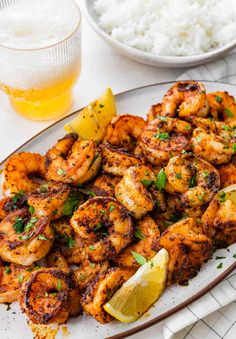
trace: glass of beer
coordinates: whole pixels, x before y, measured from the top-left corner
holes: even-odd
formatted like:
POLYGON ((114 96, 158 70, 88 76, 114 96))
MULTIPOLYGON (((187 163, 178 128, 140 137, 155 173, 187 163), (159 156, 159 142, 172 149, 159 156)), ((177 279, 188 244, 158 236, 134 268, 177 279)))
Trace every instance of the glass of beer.
POLYGON ((16 112, 29 119, 36 120, 46 120, 55 118, 67 112, 72 103, 72 88, 76 81, 80 72, 81 58, 81 17, 79 8, 75 1, 71 0, 2 0, 0 4, 0 87, 9 97, 11 103, 16 112))

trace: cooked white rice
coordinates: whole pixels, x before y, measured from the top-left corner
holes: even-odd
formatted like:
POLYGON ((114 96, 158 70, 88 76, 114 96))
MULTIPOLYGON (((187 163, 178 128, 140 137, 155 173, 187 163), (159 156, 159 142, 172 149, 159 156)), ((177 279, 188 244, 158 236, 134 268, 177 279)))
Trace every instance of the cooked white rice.
POLYGON ((222 46, 230 42, 236 38, 236 17, 235 0, 95 0, 95 9, 99 16, 99 20, 100 26, 114 38, 132 47, 155 55, 176 56, 187 56, 200 54, 222 46))

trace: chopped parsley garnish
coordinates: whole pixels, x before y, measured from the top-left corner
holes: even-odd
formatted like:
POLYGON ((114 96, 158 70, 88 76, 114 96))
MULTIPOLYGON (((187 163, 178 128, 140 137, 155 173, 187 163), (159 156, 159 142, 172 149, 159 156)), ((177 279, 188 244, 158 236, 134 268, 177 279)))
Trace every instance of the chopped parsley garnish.
POLYGON ((61 281, 62 280, 58 279, 57 284, 57 290, 60 291, 61 291, 61 287, 63 287, 61 285, 61 281))
POLYGON ((67 237, 67 247, 72 248, 75 246, 75 240, 71 237, 67 237))
POLYGON ((223 263, 221 262, 217 267, 217 269, 221 269, 223 267, 223 263))
POLYGON ((197 136, 196 138, 197 142, 201 142, 202 140, 202 136, 197 136))
POLYGON ((66 175, 66 172, 61 168, 60 167, 57 171, 57 173, 59 176, 66 175))
POLYGON ((165 169, 161 169, 158 174, 157 177, 156 182, 155 180, 155 184, 158 190, 162 191, 165 188, 166 184, 166 178, 167 178, 165 173, 164 170, 165 169))
POLYGON ((35 212, 35 208, 33 206, 29 206, 29 212, 32 214, 36 213, 35 212))
POLYGON ((47 192, 48 188, 49 185, 47 184, 43 184, 45 185, 41 185, 39 188, 40 191, 43 192, 47 192))
POLYGON ((182 174, 181 173, 177 173, 176 176, 177 179, 182 179, 182 174))
POLYGON ((91 268, 95 268, 95 263, 91 262, 89 264, 91 268))
POLYGON ((196 186, 196 175, 195 175, 191 177, 189 184, 189 188, 192 188, 196 186))
POLYGON ((8 276, 11 272, 11 270, 9 266, 5 266, 5 272, 8 276))
POLYGON ((233 118, 234 117, 233 113, 228 109, 225 109, 224 112, 228 117, 233 118))
POLYGON ((236 151, 236 143, 233 143, 232 146, 232 150, 234 154, 236 151))
POLYGON ((23 197, 25 194, 26 193, 22 190, 21 190, 16 194, 15 195, 12 199, 13 204, 16 205, 19 199, 23 197))
POLYGON ((166 121, 167 119, 167 117, 163 116, 158 116, 157 118, 162 121, 166 121))
POLYGON ((38 235, 38 240, 49 240, 47 237, 41 234, 38 235))
POLYGON ((34 225, 38 220, 37 217, 32 217, 29 221, 25 226, 24 231, 29 231, 34 225))
POLYGON ((31 238, 32 234, 28 234, 30 235, 23 235, 18 238, 21 240, 29 240, 27 239, 31 238))
POLYGON ((82 200, 81 196, 79 192, 75 190, 72 190, 63 207, 63 214, 66 216, 71 216, 81 202, 82 200))
POLYGON ((99 223, 95 226, 94 230, 95 232, 101 229, 103 226, 101 223, 99 223))
POLYGON ((217 96, 216 95, 215 100, 219 103, 221 103, 223 99, 221 98, 223 97, 217 96))
POLYGON ((135 231, 134 236, 139 239, 142 240, 144 240, 146 237, 143 233, 138 227, 135 231))
POLYGON ((161 140, 168 140, 170 138, 169 133, 165 132, 167 133, 164 132, 163 133, 159 133, 155 134, 155 138, 157 138, 161 140))
POLYGON ((105 107, 105 105, 101 104, 99 104, 100 109, 101 108, 105 107))
POLYGON ((18 275, 18 281, 21 283, 23 280, 23 276, 22 275, 18 275))
POLYGON ((231 129, 230 126, 225 125, 221 127, 223 128, 221 129, 228 131, 232 130, 231 129))
POLYGON ((219 197, 220 202, 225 202, 226 200, 226 193, 223 191, 218 194, 218 199, 219 197))
POLYGON ((216 256, 215 260, 223 259, 227 258, 224 256, 216 256))
POLYGON ((134 251, 131 251, 132 254, 136 262, 140 265, 142 265, 146 263, 147 261, 145 257, 134 251))
POLYGON ((185 128, 185 130, 190 130, 191 128, 191 126, 190 125, 186 125, 185 128))
POLYGON ((109 208, 109 212, 112 212, 115 208, 115 207, 112 203, 109 208))
POLYGON ((234 255, 233 253, 233 258, 236 258, 236 252, 234 255))
POLYGON ((140 181, 143 185, 147 187, 151 185, 153 182, 152 180, 144 179, 140 181))
POLYGON ((89 246, 89 250, 95 250, 95 247, 93 246, 89 246))
POLYGON ((23 219, 19 217, 16 217, 15 222, 13 225, 13 227, 17 234, 22 233, 24 228, 23 219))
POLYGON ((203 177, 205 177, 205 178, 209 176, 209 172, 207 171, 203 171, 203 177))

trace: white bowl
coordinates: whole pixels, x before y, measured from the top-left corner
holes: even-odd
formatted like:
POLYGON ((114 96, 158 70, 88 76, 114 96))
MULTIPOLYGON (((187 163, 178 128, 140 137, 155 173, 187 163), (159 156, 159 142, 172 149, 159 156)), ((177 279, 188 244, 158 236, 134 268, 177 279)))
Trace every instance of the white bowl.
POLYGON ((215 60, 221 56, 225 55, 236 47, 236 39, 226 45, 222 47, 209 52, 198 55, 182 57, 178 56, 158 56, 147 53, 131 47, 113 38, 105 31, 99 26, 98 16, 94 8, 94 0, 85 0, 86 15, 89 22, 94 30, 99 35, 109 44, 121 54, 131 59, 145 64, 162 67, 170 67, 174 68, 179 67, 195 66, 198 65, 215 60))

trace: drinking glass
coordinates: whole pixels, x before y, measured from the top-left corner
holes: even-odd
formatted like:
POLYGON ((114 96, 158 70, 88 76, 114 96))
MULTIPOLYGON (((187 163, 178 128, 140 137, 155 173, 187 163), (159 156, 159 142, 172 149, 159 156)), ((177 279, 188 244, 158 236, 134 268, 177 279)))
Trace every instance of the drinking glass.
POLYGON ((4 34, 6 34, 13 28, 15 33, 14 40, 9 33, 10 38, 4 43, 0 43, 0 87, 9 97, 12 107, 21 115, 29 119, 36 120, 45 120, 52 119, 63 114, 71 107, 72 101, 72 88, 79 76, 81 63, 81 17, 79 8, 75 1, 70 0, 2 0, 0 4, 0 22, 7 22, 5 26, 10 25, 4 34), (60 22, 50 22, 50 27, 47 27, 47 20, 52 20, 53 16, 60 19, 60 22), (25 38, 25 43, 19 43, 18 36, 25 38), (67 29, 66 36, 61 33, 64 27, 67 29), (61 17, 54 15, 61 12, 61 17), (43 38, 41 32, 46 32, 43 38), (14 20, 9 24, 9 19, 14 20), (40 16, 38 20, 37 16, 38 12, 40 16))

